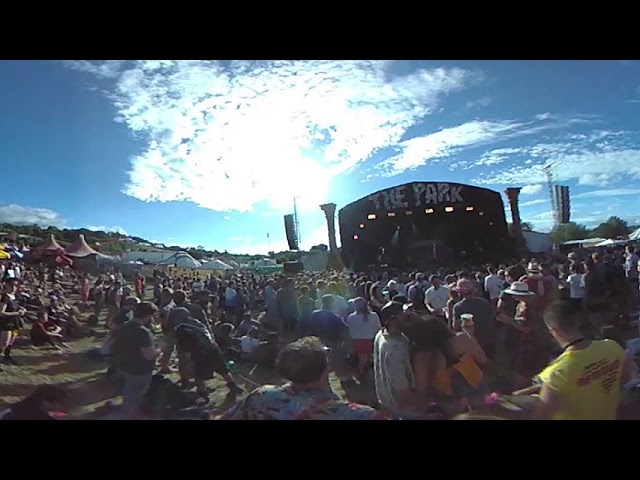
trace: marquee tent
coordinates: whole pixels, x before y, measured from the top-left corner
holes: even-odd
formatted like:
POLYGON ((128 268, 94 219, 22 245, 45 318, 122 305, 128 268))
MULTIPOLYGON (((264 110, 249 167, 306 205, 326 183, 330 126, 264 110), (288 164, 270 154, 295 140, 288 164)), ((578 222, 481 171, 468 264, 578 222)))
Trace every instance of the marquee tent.
POLYGON ((629 241, 627 240, 619 240, 607 239, 595 245, 595 247, 607 247, 607 246, 611 247, 625 244, 629 241))
POLYGON ((629 240, 632 241, 639 241, 640 239, 640 228, 639 228, 629 235, 629 240))
POLYGON ((161 262, 161 265, 167 265, 179 268, 193 269, 200 268, 201 266, 200 262, 199 262, 186 252, 178 252, 165 260, 161 262))
POLYGON ((224 270, 233 270, 233 267, 217 259, 213 259, 201 265, 198 269, 205 270, 217 270, 215 271, 224 270))
POLYGON ((41 252, 49 252, 56 253, 54 252, 64 251, 63 247, 57 242, 53 234, 52 234, 41 244, 34 249, 41 252))
POLYGON ((79 258, 83 258, 95 255, 100 255, 100 253, 88 245, 83 234, 80 234, 75 242, 66 249, 67 255, 73 257, 79 258))

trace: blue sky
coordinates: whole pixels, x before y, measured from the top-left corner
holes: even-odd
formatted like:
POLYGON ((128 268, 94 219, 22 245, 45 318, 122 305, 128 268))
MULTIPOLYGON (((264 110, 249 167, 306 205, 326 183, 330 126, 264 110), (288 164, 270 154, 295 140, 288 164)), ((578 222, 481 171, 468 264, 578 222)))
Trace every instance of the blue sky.
POLYGON ((270 244, 274 250, 286 249, 282 215, 291 212, 294 195, 298 197, 303 248, 327 240, 320 204, 332 200, 339 208, 369 193, 410 181, 448 181, 473 184, 501 191, 508 186, 522 186, 521 214, 541 232, 551 228, 551 214, 542 166, 553 160, 557 180, 571 187, 573 220, 591 227, 616 214, 635 224, 640 222, 640 64, 633 61, 274 61, 5 61, 0 64, 0 163, 13 175, 4 179, 0 195, 0 222, 24 223, 117 230, 163 243, 202 246, 238 253, 266 253, 270 244))

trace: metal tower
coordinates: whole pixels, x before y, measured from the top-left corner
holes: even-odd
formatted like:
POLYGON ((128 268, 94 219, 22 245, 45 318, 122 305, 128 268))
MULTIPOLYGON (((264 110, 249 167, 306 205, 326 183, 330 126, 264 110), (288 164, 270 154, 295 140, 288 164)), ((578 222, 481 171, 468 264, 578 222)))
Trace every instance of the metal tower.
POLYGON ((294 228, 296 241, 297 245, 300 245, 301 239, 299 224, 299 221, 297 205, 297 198, 299 197, 294 196, 293 199, 293 212, 294 228))
POLYGON ((556 184, 553 171, 556 166, 559 162, 551 162, 546 164, 543 168, 545 173, 552 214, 553 221, 555 227, 561 223, 562 212, 561 211, 561 206, 558 201, 556 193, 556 184))

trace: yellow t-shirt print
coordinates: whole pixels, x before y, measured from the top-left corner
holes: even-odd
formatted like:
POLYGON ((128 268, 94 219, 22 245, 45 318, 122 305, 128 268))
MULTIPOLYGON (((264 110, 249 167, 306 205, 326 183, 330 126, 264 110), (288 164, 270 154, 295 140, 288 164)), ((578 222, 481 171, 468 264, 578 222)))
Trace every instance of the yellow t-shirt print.
POLYGON ((568 350, 559 357, 540 374, 540 379, 550 387, 562 394, 563 400, 563 409, 553 416, 553 420, 612 420, 616 418, 617 409, 620 399, 621 377, 625 356, 624 350, 616 343, 610 340, 594 341, 587 347, 581 350, 568 350))

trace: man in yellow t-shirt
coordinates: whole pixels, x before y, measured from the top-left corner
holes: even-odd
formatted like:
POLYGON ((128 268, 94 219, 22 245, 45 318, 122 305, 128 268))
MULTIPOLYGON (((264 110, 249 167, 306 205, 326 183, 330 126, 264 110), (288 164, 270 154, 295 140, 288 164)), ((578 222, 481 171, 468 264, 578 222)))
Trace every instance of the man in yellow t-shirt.
POLYGON ((565 351, 539 375, 542 385, 540 392, 540 400, 538 418, 558 420, 615 420, 622 387, 631 377, 631 364, 623 349, 616 342, 609 340, 587 340, 580 332, 581 312, 577 312, 572 304, 565 302, 556 302, 545 311, 544 320, 550 333, 565 351))

